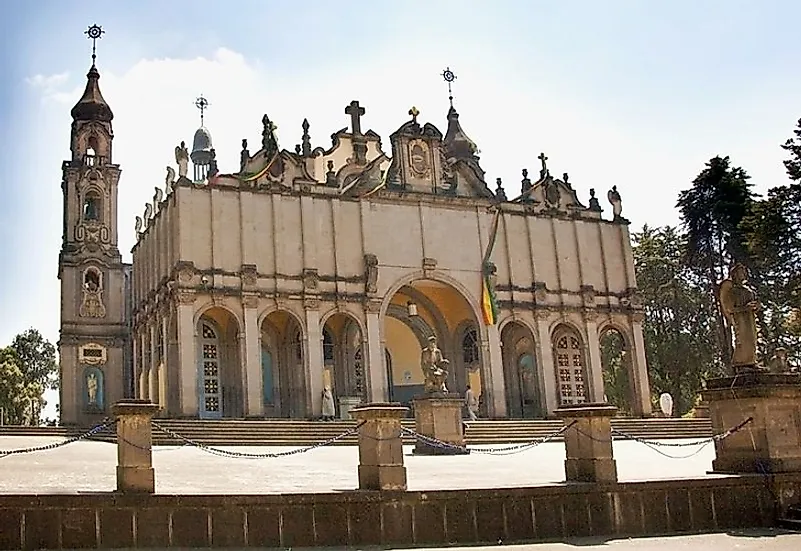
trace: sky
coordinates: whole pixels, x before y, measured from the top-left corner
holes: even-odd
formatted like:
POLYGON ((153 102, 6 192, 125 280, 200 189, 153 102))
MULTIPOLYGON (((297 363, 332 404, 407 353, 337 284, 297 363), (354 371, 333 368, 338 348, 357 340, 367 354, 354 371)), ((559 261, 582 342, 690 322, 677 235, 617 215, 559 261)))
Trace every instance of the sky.
POLYGON ((177 143, 191 140, 200 118, 193 101, 201 94, 211 102, 206 115, 222 172, 237 171, 242 137, 258 148, 263 113, 276 122, 280 147, 291 150, 300 142, 302 118, 309 118, 313 146, 330 147, 330 135, 349 124, 343 108, 355 98, 367 109, 361 127, 378 131, 389 154, 389 135, 407 120, 410 106, 420 109, 419 119, 445 129, 449 93, 440 73, 448 66, 457 76, 452 92, 463 128, 481 149, 481 164, 492 189, 498 177, 510 198, 520 192, 521 168, 537 174, 539 153, 545 151, 552 174, 567 173, 585 204, 594 187, 609 217, 606 191, 616 184, 632 229, 679 223, 675 200, 712 156, 728 155, 751 175, 756 193, 786 182, 779 145, 789 138, 801 113, 801 73, 798 69, 800 3, 789 0, 613 0, 513 1, 444 0, 368 1, 284 0, 91 2, 42 0, 5 5, 0 34, 0 163, 5 173, 0 204, 0 347, 29 326, 37 328, 54 344, 58 339, 60 290, 56 271, 62 231, 61 162, 69 157, 70 109, 81 96, 91 62, 91 41, 82 33, 95 22, 106 31, 97 47, 101 91, 114 112, 114 162, 121 166, 119 217, 120 249, 128 262, 134 239, 133 221, 163 182, 177 143))

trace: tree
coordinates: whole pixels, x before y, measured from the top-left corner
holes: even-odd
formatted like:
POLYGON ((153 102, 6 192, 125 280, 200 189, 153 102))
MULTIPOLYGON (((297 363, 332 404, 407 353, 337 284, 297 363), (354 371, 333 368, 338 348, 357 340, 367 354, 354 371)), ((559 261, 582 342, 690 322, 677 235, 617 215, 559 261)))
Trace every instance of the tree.
POLYGON ((798 119, 796 129, 792 132, 796 135, 788 140, 780 147, 790 153, 790 158, 784 161, 784 165, 788 175, 792 181, 797 181, 801 180, 801 119, 798 119))
POLYGON ((49 341, 44 338, 38 330, 31 328, 19 334, 12 341, 11 347, 16 353, 19 362, 19 366, 26 380, 32 383, 37 383, 45 389, 58 389, 58 369, 55 348, 49 341))
POLYGON ((0 406, 3 410, 4 422, 11 424, 22 424, 28 422, 34 422, 34 405, 41 405, 42 399, 43 387, 37 383, 33 383, 26 378, 20 366, 20 361, 13 347, 0 348, 0 406))
POLYGON ((747 240, 740 224, 749 214, 754 199, 748 174, 740 167, 732 167, 729 157, 716 156, 707 162, 704 170, 693 180, 691 188, 680 193, 677 204, 687 238, 685 259, 687 266, 697 272, 703 282, 707 295, 716 306, 716 337, 721 360, 727 365, 731 355, 731 333, 720 306, 718 294, 719 284, 728 274, 728 270, 734 262, 739 262, 750 268, 752 264, 748 254, 747 240))
POLYGON ((688 238, 675 227, 653 228, 644 226, 641 232, 633 234, 633 251, 638 288, 642 297, 645 317, 643 327, 647 361, 654 396, 668 391, 674 398, 674 411, 682 415, 693 407, 704 378, 721 374, 722 365, 720 351, 718 347, 715 303, 710 299, 704 278, 686 264, 688 238))

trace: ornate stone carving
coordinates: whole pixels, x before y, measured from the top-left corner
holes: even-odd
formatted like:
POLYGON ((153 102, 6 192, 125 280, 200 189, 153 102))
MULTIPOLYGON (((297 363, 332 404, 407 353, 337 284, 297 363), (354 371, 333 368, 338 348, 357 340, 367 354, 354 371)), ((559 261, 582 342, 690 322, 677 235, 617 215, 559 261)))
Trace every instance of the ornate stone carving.
POLYGON ((777 347, 774 351, 774 355, 771 357, 769 366, 772 373, 787 373, 791 372, 791 368, 789 365, 787 357, 787 349, 783 347, 777 347))
POLYGON ((244 308, 257 308, 259 304, 259 296, 255 294, 247 293, 242 295, 242 304, 244 308))
POLYGON ((607 194, 607 198, 609 202, 612 206, 612 210, 615 221, 621 221, 623 220, 621 215, 622 211, 622 203, 620 194, 617 190, 616 185, 614 185, 611 190, 609 190, 607 194))
POLYGON ((596 321, 599 315, 596 309, 590 308, 585 308, 582 310, 582 314, 585 321, 592 322, 596 321))
POLYGON ((378 260, 375 254, 368 253, 364 255, 365 271, 365 292, 368 293, 377 293, 378 267, 378 260))
POLYGON ((545 282, 534 282, 533 286, 534 290, 534 297, 537 302, 545 302, 547 299, 547 286, 545 282))
POLYGON ((179 178, 186 178, 187 176, 189 160, 189 152, 184 141, 182 141, 179 146, 176 146, 175 151, 175 159, 178 166, 178 174, 179 178))
POLYGON ((103 345, 96 343, 87 343, 87 344, 80 346, 78 350, 78 359, 79 363, 90 365, 104 365, 107 361, 107 350, 103 345))
POLYGON ((218 291, 212 291, 211 293, 211 297, 212 301, 215 306, 221 306, 224 304, 225 300, 225 296, 222 292, 218 291))
POLYGON ((581 295, 585 305, 588 306, 595 306, 595 290, 593 285, 582 285, 580 288, 581 295))
POLYGON ((731 268, 728 278, 720 284, 720 302, 729 327, 733 328, 734 336, 734 348, 731 360, 731 365, 734 370, 756 368, 756 356, 757 332, 755 312, 760 308, 755 292, 746 284, 747 272, 745 267, 739 263, 731 268))
POLYGON ((174 276, 178 282, 185 285, 191 283, 196 273, 196 269, 193 262, 189 261, 179 261, 175 267, 175 274, 174 276))
POLYGON ((431 168, 431 154, 429 145, 425 141, 417 139, 418 140, 411 140, 408 145, 409 162, 412 172, 419 177, 424 178, 429 176, 431 168))
POLYGON ((430 258, 423 258, 423 270, 426 271, 435 270, 437 266, 437 262, 436 259, 430 258))
POLYGON ((165 192, 166 196, 170 196, 174 192, 175 176, 175 172, 173 168, 169 166, 166 167, 167 173, 165 180, 165 192))
POLYGON ((258 282, 258 274, 256 265, 250 264, 242 264, 240 272, 241 283, 243 287, 255 287, 258 282))
POLYGON ((96 220, 87 220, 78 224, 75 231, 75 239, 85 247, 89 252, 94 252, 103 248, 107 248, 110 244, 110 232, 108 227, 104 224, 96 220))
POLYGON ((318 269, 308 268, 303 270, 303 281, 304 289, 310 291, 316 291, 319 286, 319 280, 318 269))
POLYGON ((194 305, 196 298, 196 292, 189 290, 177 290, 174 294, 175 300, 178 305, 194 305))
POLYGON ((98 268, 90 267, 84 273, 83 277, 82 302, 78 312, 81 317, 98 318, 105 318, 106 312, 102 297, 103 290, 102 275, 98 268))
POLYGON ((318 310, 320 305, 319 299, 315 297, 305 297, 303 301, 303 305, 305 310, 318 310))
POLYGON ((421 368, 424 378, 424 387, 426 393, 447 393, 446 382, 448 374, 449 360, 445 359, 441 351, 437 345, 437 339, 435 335, 428 336, 429 345, 421 353, 421 368))
POLYGON ((369 299, 364 301, 364 307, 366 312, 372 314, 379 314, 381 309, 382 303, 380 299, 369 299))

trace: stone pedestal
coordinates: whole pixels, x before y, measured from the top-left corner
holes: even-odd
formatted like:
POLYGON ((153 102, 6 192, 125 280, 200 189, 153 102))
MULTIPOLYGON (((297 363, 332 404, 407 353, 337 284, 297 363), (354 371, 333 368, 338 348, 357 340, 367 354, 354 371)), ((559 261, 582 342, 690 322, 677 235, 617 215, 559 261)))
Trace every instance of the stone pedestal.
POLYGON ((462 416, 464 401, 457 394, 431 393, 413 399, 416 432, 421 435, 447 443, 458 447, 440 446, 417 440, 414 450, 414 454, 427 455, 455 455, 470 454, 465 445, 462 416))
POLYGON ((617 482, 616 462, 613 457, 611 426, 611 418, 615 416, 618 408, 605 404, 586 403, 556 409, 555 415, 563 419, 566 425, 576 423, 564 432, 564 439, 566 451, 565 470, 567 482, 617 482))
POLYGON ((362 402, 362 398, 357 396, 344 396, 339 398, 339 415, 341 420, 349 420, 354 419, 350 413, 352 409, 359 406, 362 402))
POLYGON ((124 492, 136 492, 155 493, 155 482, 154 471, 152 467, 152 441, 151 424, 152 416, 159 410, 159 406, 146 400, 125 400, 112 405, 112 412, 116 419, 118 457, 117 474, 117 491, 124 492))
POLYGON ((363 423, 360 427, 358 435, 359 457, 358 477, 360 490, 398 490, 405 491, 407 487, 406 470, 404 466, 401 427, 401 420, 409 409, 394 403, 387 404, 373 403, 355 407, 350 410, 352 417, 363 423))
POLYGON ((801 373, 776 374, 760 371, 748 371, 735 376, 707 380, 702 396, 708 404, 714 434, 719 434, 736 426, 752 416, 752 421, 737 432, 724 439, 715 442, 716 456, 712 468, 713 472, 728 473, 768 473, 801 472, 801 373))

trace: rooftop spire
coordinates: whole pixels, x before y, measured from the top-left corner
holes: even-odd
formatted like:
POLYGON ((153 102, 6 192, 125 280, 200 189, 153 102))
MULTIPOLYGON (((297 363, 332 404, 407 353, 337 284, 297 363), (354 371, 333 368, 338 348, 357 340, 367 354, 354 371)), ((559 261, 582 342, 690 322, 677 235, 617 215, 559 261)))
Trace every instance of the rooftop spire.
POLYGON ((208 108, 209 104, 208 100, 201 95, 195 100, 195 105, 200 111, 201 127, 204 127, 204 111, 208 108))
POLYGON ((457 78, 455 74, 451 71, 449 67, 448 67, 443 71, 442 75, 444 79, 448 85, 450 108, 453 108, 453 103, 452 84, 457 78))
POLYGON ((91 26, 84 32, 93 43, 92 52, 92 65, 87 75, 87 82, 85 90, 81 98, 73 108, 71 114, 74 120, 88 121, 93 120, 106 122, 110 122, 113 118, 113 113, 101 94, 98 83, 100 76, 96 66, 96 41, 101 38, 104 32, 101 27, 95 24, 91 26))

